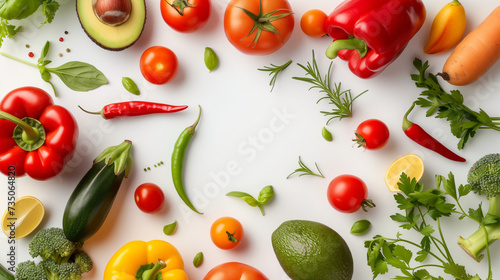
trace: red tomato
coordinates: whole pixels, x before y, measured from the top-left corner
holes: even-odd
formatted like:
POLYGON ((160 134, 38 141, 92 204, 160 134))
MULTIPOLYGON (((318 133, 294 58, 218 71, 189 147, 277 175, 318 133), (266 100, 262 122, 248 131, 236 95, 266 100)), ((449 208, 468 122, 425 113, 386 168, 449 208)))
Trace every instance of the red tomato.
POLYGON ((158 185, 151 183, 144 183, 139 186, 135 191, 134 197, 137 205, 140 210, 146 213, 155 213, 159 211, 163 207, 164 201, 164 193, 158 185))
POLYGON ((152 46, 144 51, 140 59, 140 69, 142 74, 146 80, 154 84, 164 84, 168 82, 174 78, 177 74, 178 70, 178 61, 176 56, 174 52, 167 48, 162 46, 152 46))
POLYGON ((241 223, 237 220, 231 217, 223 217, 218 219, 212 224, 210 232, 211 238, 214 244, 218 247, 225 250, 234 248, 239 245, 244 235, 244 231, 241 223))
POLYGON ((365 207, 374 207, 375 205, 369 200, 367 200, 368 194, 367 188, 364 182, 359 178, 355 176, 346 174, 338 176, 331 181, 328 187, 327 194, 328 201, 332 207, 341 212, 348 213, 352 213, 358 211, 362 207, 366 211, 365 207))
POLYGON ((180 4, 189 4, 183 8, 179 7, 173 7, 174 0, 160 0, 160 6, 161 14, 165 22, 172 28, 177 31, 186 33, 193 32, 203 27, 207 22, 210 16, 211 7, 210 0, 182 0, 180 4))
POLYGON ((202 280, 269 280, 264 274, 255 268, 245 264, 237 262, 228 262, 217 266, 210 270, 207 274, 202 280))
POLYGON ((246 54, 262 55, 266 55, 274 52, 281 48, 289 39, 292 33, 294 26, 294 18, 290 3, 286 0, 231 0, 226 8, 224 16, 224 28, 226 36, 230 43, 235 46, 238 50, 246 54), (257 16, 267 14, 271 17, 282 16, 267 23, 272 25, 277 32, 271 32, 264 29, 265 25, 263 21, 268 20, 263 15, 258 20, 252 19, 243 9, 257 16), (259 5, 261 1, 262 9, 259 14, 259 5), (253 30, 254 26, 258 28, 253 30), (258 31, 262 29, 262 33, 258 31))
POLYGON ((327 18, 327 14, 320 10, 316 9, 312 9, 303 14, 300 21, 300 25, 303 32, 307 35, 311 37, 321 37, 326 35, 326 29, 325 22, 327 18))
POLYGON ((366 149, 373 150, 382 148, 387 142, 389 138, 389 130, 387 126, 382 121, 375 119, 370 119, 363 122, 357 127, 355 135, 356 135, 356 139, 354 139, 359 145, 366 148, 366 149))

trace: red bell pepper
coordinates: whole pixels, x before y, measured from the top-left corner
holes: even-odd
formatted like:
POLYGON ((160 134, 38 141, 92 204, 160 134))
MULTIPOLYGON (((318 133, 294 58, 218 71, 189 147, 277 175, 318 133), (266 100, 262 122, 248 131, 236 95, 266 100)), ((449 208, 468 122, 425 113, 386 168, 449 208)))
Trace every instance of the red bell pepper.
POLYGON ((333 39, 333 43, 329 46, 326 52, 327 57, 332 59, 338 56, 344 60, 348 60, 350 70, 356 75, 362 78, 374 77, 381 72, 402 53, 408 43, 423 25, 426 15, 425 6, 421 0, 346 0, 334 9, 325 22, 327 34, 333 39))
POLYGON ((58 174, 73 156, 78 136, 78 126, 71 113, 61 106, 54 105, 50 96, 44 90, 34 87, 22 87, 9 92, 0 103, 0 172, 7 175, 15 171, 15 176, 21 176, 27 174, 34 179, 43 180, 50 178, 58 174))

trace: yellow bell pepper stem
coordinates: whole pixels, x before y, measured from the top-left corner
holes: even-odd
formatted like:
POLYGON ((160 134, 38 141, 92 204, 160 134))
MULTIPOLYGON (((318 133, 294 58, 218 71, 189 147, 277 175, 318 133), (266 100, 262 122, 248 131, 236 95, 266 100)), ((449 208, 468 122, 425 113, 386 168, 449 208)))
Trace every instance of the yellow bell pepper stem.
POLYGON ((142 280, 154 280, 156 279, 156 275, 163 269, 167 267, 166 263, 161 259, 158 259, 156 263, 153 268, 150 269, 145 271, 144 272, 142 275, 142 280))

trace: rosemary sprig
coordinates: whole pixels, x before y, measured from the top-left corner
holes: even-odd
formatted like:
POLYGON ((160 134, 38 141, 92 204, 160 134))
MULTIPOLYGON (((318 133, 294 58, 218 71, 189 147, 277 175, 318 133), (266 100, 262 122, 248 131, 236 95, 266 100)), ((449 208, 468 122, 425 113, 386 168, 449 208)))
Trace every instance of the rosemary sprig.
POLYGON ((259 71, 265 71, 269 72, 269 76, 272 76, 271 80, 269 84, 271 87, 271 92, 273 91, 276 81, 278 75, 288 67, 292 62, 292 60, 290 60, 285 63, 286 64, 280 65, 278 65, 278 66, 271 63, 270 66, 265 66, 262 68, 258 68, 259 71))
POLYGON ((299 161, 298 161, 300 168, 298 168, 293 172, 287 176, 287 179, 291 177, 292 175, 298 173, 302 173, 298 176, 310 175, 319 177, 324 178, 324 176, 319 169, 317 163, 315 163, 316 169, 317 169, 319 174, 318 174, 314 172, 303 163, 300 156, 299 157, 299 161))
POLYGON ((341 91, 341 83, 333 83, 333 89, 330 80, 330 75, 333 62, 330 63, 327 74, 323 78, 318 67, 313 50, 312 55, 312 63, 308 62, 306 66, 299 64, 298 65, 306 71, 306 76, 308 75, 311 77, 292 77, 294 79, 306 82, 312 84, 311 88, 308 90, 315 88, 327 95, 319 99, 317 103, 326 98, 334 107, 331 112, 325 111, 321 111, 324 115, 332 117, 327 122, 327 124, 333 119, 337 118, 339 120, 352 116, 352 107, 354 100, 366 92, 366 90, 352 98, 351 89, 341 91))
POLYGON ((424 64, 420 59, 416 58, 413 63, 419 74, 415 74, 411 75, 412 80, 415 81, 416 87, 424 89, 415 103, 423 108, 428 108, 426 116, 430 116, 435 115, 436 118, 446 119, 450 124, 451 132, 454 136, 460 139, 457 145, 459 149, 463 149, 468 140, 474 136, 479 129, 490 129, 500 131, 500 117, 490 117, 485 111, 481 109, 477 112, 471 109, 464 104, 464 98, 459 90, 453 90, 448 93, 441 87, 436 76, 432 74, 426 74, 426 70, 430 67, 427 60, 424 64))

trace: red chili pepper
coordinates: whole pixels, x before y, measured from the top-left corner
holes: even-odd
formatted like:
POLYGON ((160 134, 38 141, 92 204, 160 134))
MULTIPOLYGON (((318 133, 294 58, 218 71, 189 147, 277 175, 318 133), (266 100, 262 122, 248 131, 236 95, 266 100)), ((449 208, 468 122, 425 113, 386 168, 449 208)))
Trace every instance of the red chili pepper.
POLYGON ((50 178, 58 174, 73 156, 78 136, 78 129, 77 124, 71 113, 61 106, 54 105, 50 95, 41 89, 33 87, 22 87, 9 92, 0 103, 0 172, 7 175, 13 171, 17 177, 26 174, 35 179, 42 180, 50 178))
POLYGON ((83 111, 92 114, 99 114, 105 119, 111 119, 119 117, 132 116, 138 116, 159 113, 171 113, 181 111, 187 108, 189 106, 183 105, 178 106, 160 103, 149 102, 139 101, 132 101, 128 102, 112 103, 105 106, 101 111, 97 112, 90 112, 85 110, 79 106, 83 111))
POLYGON ((414 107, 415 105, 415 101, 410 108, 404 116, 402 128, 406 135, 411 139, 422 146, 436 152, 441 155, 449 159, 454 161, 465 162, 466 160, 453 152, 447 148, 442 144, 426 132, 423 128, 416 124, 408 120, 408 116, 414 107))
POLYGON ((328 17, 325 24, 328 35, 334 40, 326 52, 327 57, 332 59, 338 56, 344 60, 348 60, 350 70, 356 75, 362 78, 368 78, 373 77, 380 73, 393 61, 400 55, 408 43, 423 25, 427 13, 422 0, 346 0, 338 6, 328 17))

